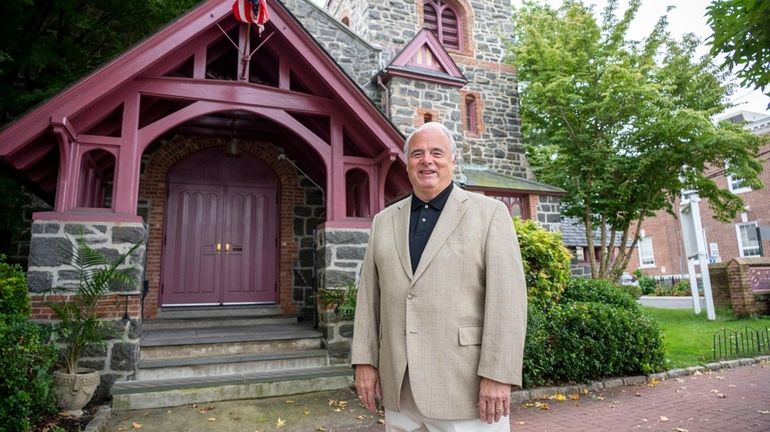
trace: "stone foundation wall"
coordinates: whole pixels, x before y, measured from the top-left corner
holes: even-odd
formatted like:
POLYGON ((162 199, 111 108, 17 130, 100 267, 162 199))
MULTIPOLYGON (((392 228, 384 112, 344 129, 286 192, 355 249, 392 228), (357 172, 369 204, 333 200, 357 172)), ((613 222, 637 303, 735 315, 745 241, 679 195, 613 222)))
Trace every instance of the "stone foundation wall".
MULTIPOLYGON (((345 287, 347 284, 356 283, 364 257, 369 237, 369 230, 359 229, 343 229, 326 228, 318 230, 316 245, 316 260, 318 272, 318 288, 332 289, 345 287)), ((348 363, 350 359, 350 344, 353 332, 352 321, 340 320, 333 311, 318 305, 319 327, 324 334, 326 346, 331 360, 334 364, 348 363)))
MULTIPOLYGON (((32 319, 44 325, 53 325, 55 317, 46 302, 64 301, 77 284, 77 274, 66 260, 67 253, 73 249, 73 241, 82 233, 87 243, 110 259, 114 259, 126 252, 136 243, 145 241, 145 227, 140 223, 121 223, 109 222, 89 223, 54 221, 36 221, 32 224, 29 256, 28 281, 32 304, 32 319)), ((84 350, 80 366, 100 371, 102 381, 94 398, 106 400, 113 382, 133 377, 139 357, 139 336, 141 328, 140 311, 141 282, 144 270, 145 246, 140 246, 127 260, 122 268, 131 268, 130 273, 134 282, 129 286, 117 287, 98 304, 97 309, 102 318, 112 323, 115 329, 113 337, 100 345, 90 345, 84 350)))

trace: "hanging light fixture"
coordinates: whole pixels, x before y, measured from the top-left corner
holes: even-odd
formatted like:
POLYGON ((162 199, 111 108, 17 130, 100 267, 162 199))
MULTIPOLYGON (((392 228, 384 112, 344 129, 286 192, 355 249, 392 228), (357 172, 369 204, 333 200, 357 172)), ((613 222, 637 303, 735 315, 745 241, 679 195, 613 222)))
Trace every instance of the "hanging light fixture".
POLYGON ((237 116, 233 116, 231 120, 231 136, 225 148, 225 154, 230 157, 238 157, 241 155, 239 139, 237 136, 235 125, 237 120, 237 116))

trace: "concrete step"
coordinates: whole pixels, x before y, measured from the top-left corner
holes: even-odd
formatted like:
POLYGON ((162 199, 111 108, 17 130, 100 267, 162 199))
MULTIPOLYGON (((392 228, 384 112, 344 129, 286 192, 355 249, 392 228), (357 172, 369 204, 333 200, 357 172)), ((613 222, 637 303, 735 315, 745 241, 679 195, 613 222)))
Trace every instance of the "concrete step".
POLYGON ((199 377, 164 380, 116 382, 112 387, 113 409, 119 411, 187 405, 187 404, 281 396, 310 392, 338 389, 350 386, 353 380, 352 369, 347 365, 316 368, 309 368, 294 370, 270 371, 220 376, 199 377))
POLYGON ((280 315, 279 306, 271 304, 272 305, 238 305, 230 306, 226 305, 222 306, 192 306, 162 307, 159 312, 157 318, 160 319, 198 319, 202 317, 251 317, 280 315))
POLYGON ((149 332, 159 330, 188 329, 199 329, 229 327, 240 327, 261 325, 268 324, 293 324, 297 323, 297 316, 283 315, 278 314, 276 315, 248 316, 208 317, 186 318, 162 318, 151 320, 144 320, 142 323, 142 332, 149 332))
POLYGON ((180 329, 158 330, 143 333, 141 341, 141 360, 153 360, 213 356, 223 356, 247 354, 261 354, 312 349, 321 349, 322 333, 314 329, 308 324, 298 323, 293 325, 279 324, 267 324, 263 325, 198 329, 180 329))
POLYGON ((215 356, 146 360, 141 360, 138 364, 136 379, 140 381, 224 375, 244 374, 254 372, 324 367, 329 365, 327 351, 322 349, 261 354, 246 354, 223 356, 215 356))

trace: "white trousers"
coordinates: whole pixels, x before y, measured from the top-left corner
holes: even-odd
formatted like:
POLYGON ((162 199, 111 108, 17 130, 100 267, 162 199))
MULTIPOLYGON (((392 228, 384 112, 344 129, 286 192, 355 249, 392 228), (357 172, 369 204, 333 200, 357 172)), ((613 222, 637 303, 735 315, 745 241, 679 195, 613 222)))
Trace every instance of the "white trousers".
POLYGON ((464 420, 443 420, 431 419, 423 416, 418 409, 414 400, 409 382, 409 376, 407 371, 403 381, 400 398, 400 411, 385 409, 385 426, 386 432, 510 432, 510 423, 508 417, 502 417, 499 422, 490 424, 484 422, 480 419, 464 420))

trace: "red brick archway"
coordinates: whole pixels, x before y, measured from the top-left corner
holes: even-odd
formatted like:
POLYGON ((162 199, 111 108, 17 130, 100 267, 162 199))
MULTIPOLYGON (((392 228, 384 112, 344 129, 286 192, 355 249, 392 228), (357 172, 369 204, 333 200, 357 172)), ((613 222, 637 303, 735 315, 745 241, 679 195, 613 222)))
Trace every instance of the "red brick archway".
MULTIPOLYGON (((146 268, 149 291, 145 299, 143 318, 153 318, 157 317, 160 289, 161 263, 168 172, 174 164, 199 151, 214 147, 224 147, 226 140, 203 137, 184 137, 178 136, 152 153, 146 163, 146 169, 141 177, 139 189, 140 202, 147 202, 149 206, 147 221, 149 233, 147 248, 147 263, 146 268)), ((298 254, 298 245, 293 235, 292 221, 294 207, 303 204, 304 192, 299 186, 299 179, 293 166, 284 160, 278 160, 279 151, 275 146, 269 143, 241 140, 242 151, 256 157, 273 170, 279 180, 279 200, 278 291, 277 301, 283 313, 295 313, 295 307, 292 303, 292 270, 298 254)))

